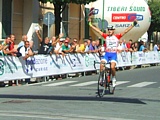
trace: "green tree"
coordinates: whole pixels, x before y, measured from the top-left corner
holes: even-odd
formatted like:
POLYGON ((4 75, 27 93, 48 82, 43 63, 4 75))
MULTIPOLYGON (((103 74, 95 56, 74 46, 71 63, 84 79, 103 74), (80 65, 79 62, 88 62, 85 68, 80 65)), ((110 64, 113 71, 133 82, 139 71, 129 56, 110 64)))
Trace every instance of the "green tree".
POLYGON ((55 20, 55 35, 59 35, 60 31, 60 27, 61 17, 60 16, 64 9, 65 9, 66 5, 70 3, 81 4, 90 4, 88 3, 93 2, 97 0, 37 0, 40 2, 45 3, 49 2, 54 4, 54 8, 55 20))
POLYGON ((153 39, 150 37, 152 37, 152 33, 155 31, 160 32, 160 8, 159 10, 160 2, 157 0, 150 0, 152 1, 148 1, 148 4, 150 8, 152 18, 151 16, 151 24, 148 30, 148 32, 149 40, 153 39))

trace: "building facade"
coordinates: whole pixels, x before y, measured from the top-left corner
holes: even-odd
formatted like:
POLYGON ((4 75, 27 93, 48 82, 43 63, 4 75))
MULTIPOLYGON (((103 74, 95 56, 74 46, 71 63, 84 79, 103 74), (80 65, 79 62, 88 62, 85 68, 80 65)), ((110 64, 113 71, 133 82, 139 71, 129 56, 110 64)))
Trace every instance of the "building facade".
MULTIPOLYGON (((0 0, 0 41, 3 41, 7 35, 14 34, 15 34, 16 38, 16 44, 18 44, 21 40, 23 34, 27 34, 29 40, 33 40, 34 42, 34 49, 38 49, 38 41, 35 32, 35 27, 39 27, 41 31, 43 37, 46 37, 48 32, 47 29, 48 27, 43 23, 43 19, 44 15, 48 12, 53 12, 54 14, 54 8, 53 4, 50 3, 44 4, 39 3, 38 0, 0 0)), ((82 41, 82 39, 89 35, 89 28, 90 27, 86 28, 85 27, 87 23, 87 19, 85 18, 85 14, 86 10, 85 10, 84 6, 75 4, 69 4, 65 9, 63 13, 62 12, 61 32, 62 32, 67 36, 71 37, 72 38, 76 38, 82 41)), ((52 24, 49 29, 50 34, 49 38, 55 35, 55 24, 52 24)))

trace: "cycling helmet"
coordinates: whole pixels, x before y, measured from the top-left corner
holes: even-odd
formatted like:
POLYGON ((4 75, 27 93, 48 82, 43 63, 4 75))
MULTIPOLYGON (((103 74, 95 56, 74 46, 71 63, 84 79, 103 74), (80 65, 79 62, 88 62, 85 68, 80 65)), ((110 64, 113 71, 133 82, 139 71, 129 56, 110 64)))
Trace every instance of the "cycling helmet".
POLYGON ((112 25, 108 25, 107 29, 110 30, 115 30, 115 27, 112 25))

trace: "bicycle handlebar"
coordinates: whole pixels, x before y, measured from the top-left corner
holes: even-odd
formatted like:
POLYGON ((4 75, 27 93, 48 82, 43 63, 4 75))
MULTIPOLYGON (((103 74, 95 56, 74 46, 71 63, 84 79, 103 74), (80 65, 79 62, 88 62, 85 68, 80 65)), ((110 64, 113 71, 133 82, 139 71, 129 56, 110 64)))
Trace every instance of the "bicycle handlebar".
POLYGON ((94 61, 94 68, 96 69, 96 66, 95 65, 98 64, 102 64, 106 65, 112 63, 109 61, 108 63, 104 62, 106 63, 98 62, 94 61))

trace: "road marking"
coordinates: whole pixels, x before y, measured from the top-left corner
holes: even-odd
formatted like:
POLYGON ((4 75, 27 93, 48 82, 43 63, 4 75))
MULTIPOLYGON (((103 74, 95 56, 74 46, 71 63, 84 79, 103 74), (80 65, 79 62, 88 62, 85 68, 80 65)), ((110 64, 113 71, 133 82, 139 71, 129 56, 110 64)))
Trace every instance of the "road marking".
MULTIPOLYGON (((85 82, 77 84, 71 85, 69 86, 85 86, 95 84, 99 83, 96 81, 88 81, 90 82, 85 82)), ((117 80, 116 85, 125 84, 123 83, 128 83, 130 81, 118 81, 117 80)))
POLYGON ((117 81, 116 83, 116 87, 118 85, 124 84, 129 82, 131 81, 117 81))
POLYGON ((47 82, 39 82, 39 83, 27 84, 24 86, 33 86, 43 84, 47 82))
POLYGON ((53 84, 42 85, 45 86, 57 86, 66 84, 78 82, 76 81, 63 81, 65 82, 52 83, 53 84))
MULTIPOLYGON (((21 117, 28 119, 26 118, 44 119, 49 120, 53 120, 53 118, 59 120, 63 120, 67 119, 74 120, 81 120, 83 119, 90 120, 92 119, 97 120, 95 119, 99 120, 103 120, 104 118, 104 117, 98 116, 91 115, 93 116, 86 115, 82 115, 70 114, 65 113, 67 114, 62 113, 64 114, 56 113, 58 114, 53 114, 53 113, 49 115, 48 114, 50 113, 45 112, 47 113, 43 112, 44 113, 40 112, 34 112, 36 111, 32 112, 34 111, 30 112, 16 111, 11 110, 13 111, 0 111, 0 117, 6 117, 4 116, 11 118, 9 117, 14 117, 18 119, 23 118, 21 117)), ((116 118, 114 117, 105 117, 108 120, 133 120, 133 119, 116 118)))
MULTIPOLYGON (((50 83, 49 84, 41 85, 44 86, 58 86, 68 84, 73 84, 68 86, 81 86, 79 87, 86 86, 95 84, 99 83, 97 81, 93 81, 78 83, 77 84, 75 83, 79 81, 66 81, 62 82, 50 83)), ((142 82, 128 86, 126 87, 144 87, 155 83, 157 82, 142 82)), ((116 84, 116 86, 130 82, 131 81, 117 81, 116 84)))
POLYGON ((157 82, 142 82, 140 83, 138 83, 127 87, 142 87, 156 83, 157 82))
POLYGON ((91 85, 99 82, 97 81, 88 81, 90 82, 85 82, 77 84, 71 85, 69 86, 84 86, 91 85))

